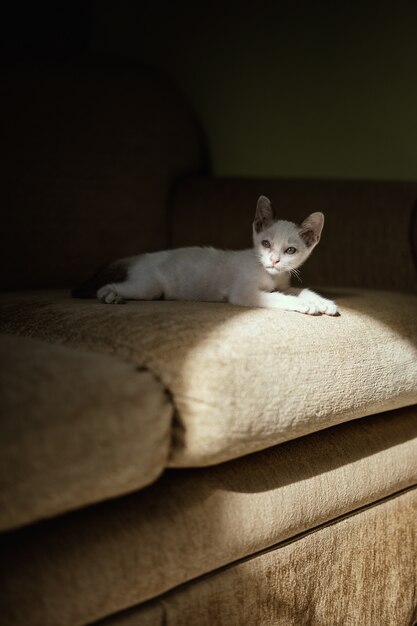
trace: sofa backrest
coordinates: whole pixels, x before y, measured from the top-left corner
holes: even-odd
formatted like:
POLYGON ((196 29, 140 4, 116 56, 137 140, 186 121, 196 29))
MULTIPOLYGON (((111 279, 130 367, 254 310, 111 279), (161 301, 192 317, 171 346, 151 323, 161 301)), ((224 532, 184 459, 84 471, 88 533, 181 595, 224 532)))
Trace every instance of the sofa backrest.
POLYGON ((87 63, 78 64, 60 62, 59 66, 8 67, 3 73, 0 89, 3 129, 0 140, 1 164, 1 207, 0 230, 2 237, 0 271, 0 288, 48 287, 74 285, 107 261, 140 252, 161 249, 167 245, 166 200, 174 181, 186 174, 202 171, 204 160, 202 134, 188 105, 170 82, 142 67, 87 63))
POLYGON ((251 246, 252 225, 257 198, 262 194, 270 196, 280 218, 301 222, 310 212, 321 211, 325 214, 325 225, 320 243, 301 271, 303 285, 324 285, 336 287, 358 287, 417 292, 417 183, 364 181, 233 179, 205 177, 196 177, 179 183, 172 197, 170 216, 170 242, 172 246, 207 245, 235 249, 251 246))

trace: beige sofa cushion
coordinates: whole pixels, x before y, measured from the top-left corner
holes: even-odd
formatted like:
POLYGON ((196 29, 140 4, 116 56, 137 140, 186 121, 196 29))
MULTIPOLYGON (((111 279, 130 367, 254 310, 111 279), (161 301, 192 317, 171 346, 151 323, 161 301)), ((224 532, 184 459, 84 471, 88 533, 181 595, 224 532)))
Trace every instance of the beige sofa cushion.
POLYGON ((95 300, 87 301, 72 300, 63 292, 8 294, 3 296, 0 311, 0 329, 13 333, 40 337, 117 356, 149 369, 160 379, 171 394, 176 411, 170 466, 193 466, 213 464, 246 454, 338 423, 417 402, 417 299, 415 295, 355 290, 330 293, 340 305, 341 317, 308 316, 293 312, 244 308, 224 304, 177 302, 130 302, 123 306, 104 305, 95 300))
MULTIPOLYGON (((187 581, 296 536, 417 483, 417 406, 346 423, 231 462, 212 467, 168 471, 154 484, 134 494, 75 512, 16 533, 3 546, 0 562, 0 613, 6 626, 70 626, 86 624, 102 617, 152 598, 187 581)), ((354 547, 362 550, 360 541, 354 547)))
POLYGON ((134 365, 121 362, 114 358, 48 344, 37 340, 0 335, 0 389, 2 417, 0 421, 0 530, 8 528, 140 488, 155 480, 165 467, 169 452, 172 409, 161 385, 149 371, 139 371, 134 365))

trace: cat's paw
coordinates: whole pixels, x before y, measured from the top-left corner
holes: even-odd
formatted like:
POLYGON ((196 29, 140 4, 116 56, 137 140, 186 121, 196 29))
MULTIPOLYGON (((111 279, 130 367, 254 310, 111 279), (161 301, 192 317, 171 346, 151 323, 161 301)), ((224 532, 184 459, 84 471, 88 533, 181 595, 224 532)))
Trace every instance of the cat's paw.
POLYGON ((302 313, 310 315, 319 315, 320 311, 318 305, 314 302, 309 302, 306 301, 298 303, 294 309, 295 310, 302 313))
POLYGON ((110 285, 105 285, 99 289, 97 293, 97 297, 102 303, 109 304, 123 304, 125 301, 122 296, 119 295, 115 288, 110 285))
POLYGON ((317 295, 318 294, 309 294, 309 297, 303 302, 310 307, 314 313, 309 313, 312 314, 319 315, 323 314, 331 316, 335 316, 339 315, 337 305, 332 301, 317 295))
POLYGON ((296 293, 296 298, 298 302, 295 310, 312 315, 321 315, 323 314, 331 316, 339 316, 337 305, 332 301, 308 289, 304 289, 302 290, 291 290, 290 293, 296 293))
POLYGON ((318 304, 320 314, 325 314, 331 316, 335 316, 340 315, 338 312, 338 308, 336 304, 332 301, 324 298, 320 298, 320 300, 315 304, 318 304))

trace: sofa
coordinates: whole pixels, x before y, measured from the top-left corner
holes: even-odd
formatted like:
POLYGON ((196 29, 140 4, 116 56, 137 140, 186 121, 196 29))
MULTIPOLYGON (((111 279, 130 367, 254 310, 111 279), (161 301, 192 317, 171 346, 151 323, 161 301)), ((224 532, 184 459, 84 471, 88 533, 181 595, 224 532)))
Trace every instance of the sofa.
POLYGON ((1 88, 6 122, 2 143, 3 190, 0 319, 2 417, 0 423, 0 615, 6 626, 270 626, 413 626, 417 617, 417 183, 400 182, 218 178, 212 174, 204 132, 187 100, 168 79, 148 69, 117 62, 65 61, 8 67, 1 88), (116 306, 71 298, 69 290, 106 261, 141 252, 188 245, 212 245, 231 249, 249 246, 254 209, 259 194, 270 196, 280 217, 297 221, 316 209, 326 214, 322 240, 302 271, 302 283, 337 301, 341 315, 334 317, 198 302, 138 301, 116 306))

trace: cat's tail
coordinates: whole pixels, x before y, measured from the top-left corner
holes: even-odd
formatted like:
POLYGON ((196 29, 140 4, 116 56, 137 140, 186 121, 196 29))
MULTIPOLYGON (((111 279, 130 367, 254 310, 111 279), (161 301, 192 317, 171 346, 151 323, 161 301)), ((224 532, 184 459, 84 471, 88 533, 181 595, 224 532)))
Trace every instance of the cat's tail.
POLYGON ((121 261, 117 261, 112 263, 104 265, 97 270, 95 274, 80 285, 71 289, 71 296, 74 298, 83 298, 85 299, 97 297, 97 292, 100 288, 109 283, 122 282, 127 279, 127 267, 125 262, 121 261))

